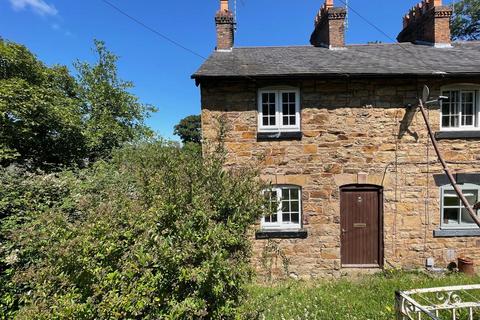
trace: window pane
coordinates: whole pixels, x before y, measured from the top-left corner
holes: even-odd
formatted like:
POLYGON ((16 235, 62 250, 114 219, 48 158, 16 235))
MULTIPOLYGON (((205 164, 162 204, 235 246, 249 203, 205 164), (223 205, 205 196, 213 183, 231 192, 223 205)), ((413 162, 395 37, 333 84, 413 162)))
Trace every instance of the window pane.
POLYGON ((294 102, 290 104, 289 107, 289 113, 290 115, 294 115, 296 113, 295 102, 294 102))
POLYGON ((461 222, 464 224, 475 224, 474 220, 471 218, 470 214, 469 214, 467 209, 462 209, 462 213, 461 222))
POLYGON ((276 120, 275 116, 271 116, 270 118, 269 116, 269 125, 274 126, 276 125, 276 120))
POLYGON ((296 123, 296 116, 292 116, 288 117, 290 118, 290 125, 295 125, 296 123))
POLYGON ((274 93, 269 93, 269 102, 271 103, 275 103, 276 99, 276 94, 274 93))
POLYGON ((268 223, 273 223, 277 222, 278 218, 278 214, 277 212, 278 208, 277 199, 277 191, 275 190, 270 190, 264 192, 265 197, 269 203, 269 207, 268 209, 274 214, 267 216, 265 216, 265 222, 268 223))
POLYGON ((295 115, 296 111, 296 97, 295 99, 296 94, 294 93, 283 93, 282 96, 282 112, 284 116, 289 115, 295 115))
POLYGON ((263 116, 268 116, 269 114, 269 105, 267 103, 263 103, 262 106, 262 110, 263 116))
POLYGON ((263 117, 263 122, 262 122, 264 126, 268 126, 269 124, 269 117, 263 117))
POLYGON ((459 116, 455 116, 457 115, 451 117, 451 127, 459 127, 459 116))
POLYGON ((464 116, 463 118, 463 122, 462 124, 466 126, 472 126, 473 124, 473 116, 464 116))
POLYGON ((462 104, 461 113, 462 111, 462 125, 470 126, 473 125, 474 121, 474 93, 472 92, 462 92, 461 96, 462 104))
POLYGON ((291 204, 291 212, 299 212, 299 202, 297 201, 292 201, 291 204))
POLYGON ((289 125, 290 124, 289 121, 289 117, 287 116, 283 116, 283 125, 289 125))
POLYGON ((289 201, 282 201, 282 212, 286 213, 287 211, 287 213, 290 212, 290 205, 289 201))
POLYGON ((291 199, 294 200, 299 200, 299 189, 295 188, 293 190, 292 188, 290 193, 291 195, 291 199))
MULTIPOLYGON (((442 127, 460 127, 459 119, 460 121, 460 110, 461 112, 459 97, 459 91, 446 91, 442 94, 450 98, 442 102, 442 127)), ((463 122, 463 117, 462 120, 463 122)))
POLYGON ((294 223, 299 223, 299 213, 292 213, 291 216, 291 222, 294 223))
POLYGON ((462 92, 462 101, 465 103, 473 103, 474 99, 474 93, 472 92, 462 92))
POLYGON ((287 101, 286 103, 284 99, 282 106, 282 112, 284 116, 289 114, 289 105, 287 101))
POLYGON ((444 116, 448 116, 450 113, 450 103, 445 101, 443 101, 442 104, 442 115, 444 116))
POLYGON ((466 197, 468 202, 473 206, 474 205, 478 202, 478 191, 476 190, 463 190, 463 193, 465 197, 466 197))
POLYGON ((282 219, 283 217, 283 223, 287 223, 291 222, 290 214, 288 213, 283 213, 282 219))
POLYGON ((455 206, 460 206, 460 200, 455 192, 456 191, 450 190, 446 191, 444 191, 444 206, 450 206, 448 207, 455 206))
POLYGON ((459 224, 459 209, 450 208, 448 209, 444 209, 444 224, 451 224, 456 225, 454 224, 459 224))
POLYGON ((450 127, 450 117, 448 116, 443 116, 442 119, 442 126, 445 127, 450 127))
POLYGON ((263 93, 262 96, 262 103, 267 103, 269 102, 268 99, 269 96, 268 93, 263 93))
POLYGON ((262 102, 261 100, 262 108, 261 107, 263 116, 262 123, 265 126, 275 126, 276 124, 276 94, 274 93, 263 93, 262 96, 262 102))
POLYGON ((285 188, 283 189, 282 190, 282 199, 285 200, 290 200, 290 189, 286 188, 285 188))
POLYGON ((276 111, 275 110, 275 104, 273 103, 274 104, 269 104, 269 115, 271 116, 275 115, 276 111))

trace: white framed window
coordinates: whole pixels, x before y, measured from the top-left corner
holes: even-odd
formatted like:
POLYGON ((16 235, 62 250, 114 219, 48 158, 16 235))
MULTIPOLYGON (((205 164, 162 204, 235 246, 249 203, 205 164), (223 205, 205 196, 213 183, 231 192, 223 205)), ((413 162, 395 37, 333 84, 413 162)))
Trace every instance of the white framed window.
POLYGON ((262 229, 275 229, 279 230, 292 229, 301 229, 301 224, 302 212, 301 189, 300 187, 291 185, 282 185, 280 186, 273 186, 269 189, 264 191, 264 193, 271 206, 272 215, 262 217, 261 223, 262 229))
POLYGON ((448 97, 448 99, 441 101, 441 129, 446 131, 451 130, 480 130, 480 100, 479 87, 472 85, 461 85, 454 87, 447 87, 442 90, 442 95, 448 97))
POLYGON ((258 127, 260 132, 275 132, 296 131, 300 131, 300 91, 295 88, 284 88, 280 89, 276 88, 267 88, 258 91, 258 127))
MULTIPOLYGON (((441 188, 441 225, 442 229, 460 229, 479 228, 470 216, 467 210, 451 185, 446 185, 441 188)), ((480 189, 480 185, 470 184, 465 184, 460 186, 463 193, 472 207, 479 202, 480 189)))

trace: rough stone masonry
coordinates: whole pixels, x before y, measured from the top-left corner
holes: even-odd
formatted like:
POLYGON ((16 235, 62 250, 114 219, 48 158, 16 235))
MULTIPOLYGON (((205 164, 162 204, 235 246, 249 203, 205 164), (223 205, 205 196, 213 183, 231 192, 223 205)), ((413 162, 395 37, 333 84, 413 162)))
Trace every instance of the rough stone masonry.
MULTIPOLYGON (((226 122, 228 129, 225 141, 228 152, 227 166, 258 166, 262 173, 262 178, 275 184, 293 184, 303 187, 303 224, 308 233, 307 239, 275 240, 290 261, 289 272, 302 277, 321 277, 341 274, 340 261, 340 217, 339 186, 357 183, 360 175, 365 172, 366 183, 384 186, 384 224, 385 258, 387 266, 410 268, 424 267, 426 258, 434 257, 438 266, 445 266, 458 256, 470 256, 480 263, 480 243, 476 237, 434 237, 433 232, 440 227, 440 195, 434 176, 443 174, 428 136, 421 114, 406 108, 408 104, 416 105, 423 83, 430 84, 434 96, 440 94, 439 89, 450 81, 425 79, 392 79, 324 80, 319 79, 298 81, 302 93, 301 101, 302 139, 294 141, 257 141, 257 86, 266 86, 274 83, 253 84, 248 81, 231 81, 205 82, 202 86, 202 124, 205 141, 216 141, 220 116, 226 122), (403 122, 410 117, 411 121, 407 127, 403 122)), ((480 172, 480 144, 474 140, 441 140, 440 144, 445 158, 457 173, 480 172)), ((267 240, 254 240, 255 257, 253 261, 260 275, 266 272, 262 262, 262 256, 267 240)), ((434 129, 439 129, 439 108, 430 108, 429 116, 434 129)), ((283 267, 279 259, 274 271, 281 275, 283 267)), ((480 84, 478 78, 468 81, 480 84)))

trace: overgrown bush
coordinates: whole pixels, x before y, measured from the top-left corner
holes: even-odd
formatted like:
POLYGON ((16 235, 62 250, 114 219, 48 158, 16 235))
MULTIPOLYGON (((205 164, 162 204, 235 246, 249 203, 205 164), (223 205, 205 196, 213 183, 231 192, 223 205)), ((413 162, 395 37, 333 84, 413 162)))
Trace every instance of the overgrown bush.
POLYGON ((66 177, 59 179, 55 174, 45 174, 41 172, 30 173, 21 167, 11 166, 7 168, 0 167, 0 319, 12 318, 13 313, 18 307, 18 296, 22 294, 21 288, 13 284, 12 277, 15 271, 12 266, 16 260, 17 256, 18 245, 13 241, 14 235, 20 225, 22 225, 33 219, 39 214, 48 210, 52 207, 63 207, 65 211, 68 203, 63 203, 64 200, 68 199, 67 194, 69 189, 66 177))
POLYGON ((91 169, 61 174, 55 183, 56 191, 64 189, 61 201, 54 200, 18 225, 9 238, 17 250, 9 252, 8 267, 12 271, 11 284, 15 287, 13 300, 18 299, 17 319, 228 319, 240 317, 238 307, 244 296, 244 287, 252 274, 249 262, 250 242, 247 237, 247 229, 262 213, 263 200, 255 173, 249 170, 226 171, 222 168, 222 156, 202 157, 197 146, 181 148, 163 142, 127 147, 115 153, 111 162, 98 161, 91 169))

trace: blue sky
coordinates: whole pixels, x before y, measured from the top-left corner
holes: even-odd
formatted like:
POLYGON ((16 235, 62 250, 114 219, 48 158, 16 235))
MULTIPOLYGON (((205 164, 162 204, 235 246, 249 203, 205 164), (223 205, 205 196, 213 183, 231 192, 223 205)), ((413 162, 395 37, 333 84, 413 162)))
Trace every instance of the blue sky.
MULTIPOLYGON (((122 79, 134 81, 136 87, 133 91, 143 102, 155 105, 160 110, 147 121, 162 137, 178 139, 173 136, 173 126, 182 118, 188 115, 200 113, 200 99, 199 90, 189 76, 202 64, 202 59, 164 40, 124 17, 100 0, 0 0, 0 37, 26 45, 46 64, 63 64, 71 67, 73 61, 77 59, 90 61, 94 58, 91 50, 94 38, 106 41, 108 47, 120 57, 119 68, 122 79)), ((237 0, 238 31, 236 37, 236 46, 304 45, 308 43, 313 26, 313 18, 324 0, 237 0)), ((215 48, 215 29, 213 17, 219 6, 219 0, 156 0, 108 0, 132 16, 203 56, 208 56, 215 48)), ((354 13, 350 11, 347 43, 365 43, 369 41, 391 42, 401 29, 402 17, 418 0, 348 0, 351 7, 386 33, 388 37, 376 30, 354 13)), ((335 0, 335 5, 340 5, 342 0, 335 0)))

